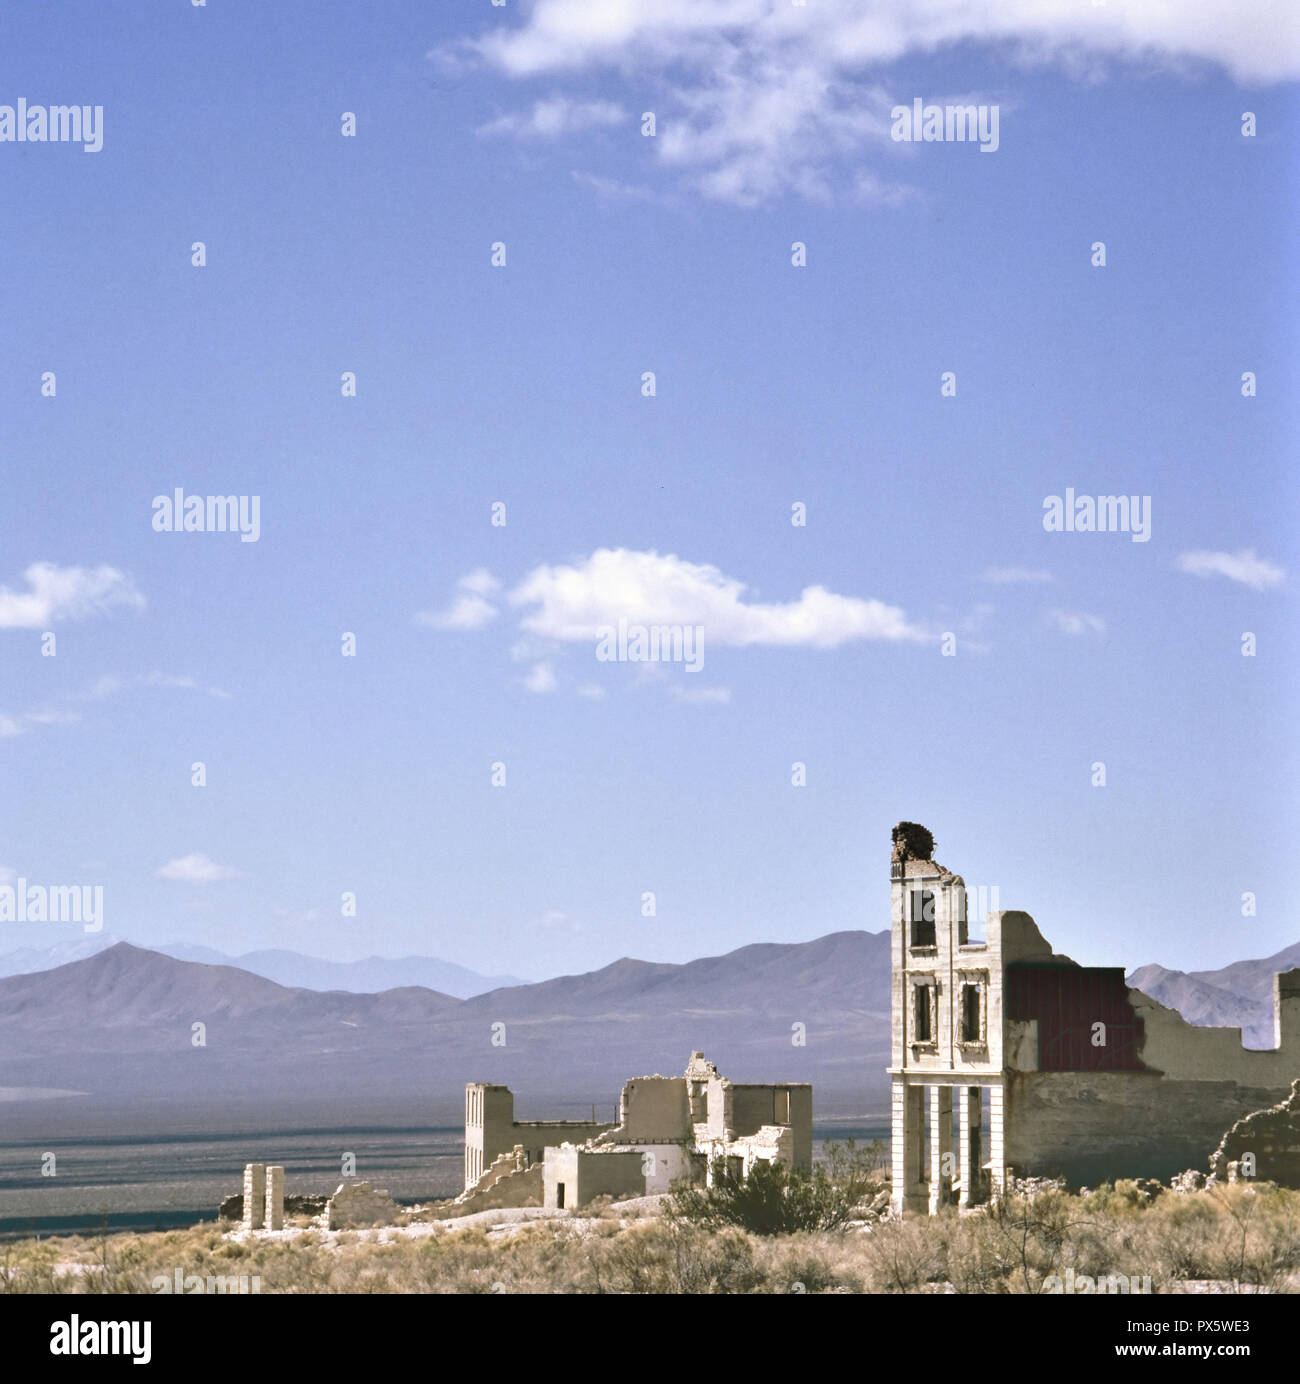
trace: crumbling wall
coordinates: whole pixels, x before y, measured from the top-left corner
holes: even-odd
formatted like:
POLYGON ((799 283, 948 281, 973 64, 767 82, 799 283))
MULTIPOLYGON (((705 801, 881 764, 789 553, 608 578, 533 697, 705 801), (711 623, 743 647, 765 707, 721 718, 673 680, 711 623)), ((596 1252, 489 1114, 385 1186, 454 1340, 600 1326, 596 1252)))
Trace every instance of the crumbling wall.
POLYGON ((1176 1013, 1137 990, 1128 990, 1134 1012, 1142 1019, 1145 1037, 1140 1052, 1144 1063, 1169 1078, 1208 1081, 1224 1080, 1276 1092, 1273 1099, 1280 1099, 1300 1069, 1300 967, 1274 976, 1275 1048, 1260 1050, 1243 1048, 1241 1028, 1195 1026, 1176 1013))
POLYGON ((1274 1182, 1283 1187, 1300 1188, 1300 1077, 1292 1082, 1290 1094, 1287 1099, 1266 1109, 1257 1110, 1237 1121, 1224 1135, 1210 1159, 1211 1172, 1220 1180, 1236 1180, 1241 1177, 1274 1182), (1246 1174, 1240 1166, 1245 1155, 1253 1155, 1254 1171, 1246 1174))
POLYGON ((330 1200, 326 1212, 328 1229, 359 1228, 394 1224, 403 1210, 388 1194, 386 1190, 373 1188, 369 1182, 345 1183, 340 1185, 330 1200))
POLYGON ((485 1177, 475 1188, 461 1194, 444 1212, 449 1215, 459 1215, 500 1208, 537 1207, 543 1205, 544 1169, 542 1161, 528 1166, 515 1166, 507 1154, 503 1156, 493 1166, 499 1173, 489 1185, 485 1177))
POLYGON ((669 1078, 656 1075, 631 1079, 624 1085, 620 1105, 620 1122, 607 1136, 613 1143, 666 1143, 688 1140, 692 1134, 686 1078, 669 1078))
POLYGON ((1202 1166, 1206 1151, 1229 1124, 1275 1100, 1278 1092, 1228 1081, 1176 1080, 1150 1073, 1102 1072, 1011 1072, 1006 1079, 1005 1160, 1018 1176, 1061 1176, 1072 1185, 1093 1185, 1123 1177, 1154 1177, 1163 1181, 1189 1166, 1202 1166))

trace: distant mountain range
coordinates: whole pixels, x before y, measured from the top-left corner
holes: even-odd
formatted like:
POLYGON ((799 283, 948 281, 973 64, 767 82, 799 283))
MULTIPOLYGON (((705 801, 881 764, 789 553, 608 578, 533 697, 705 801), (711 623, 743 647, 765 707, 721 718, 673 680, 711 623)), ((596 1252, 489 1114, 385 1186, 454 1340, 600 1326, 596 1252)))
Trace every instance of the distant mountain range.
MULTIPOLYGON (((419 955, 394 958, 371 957, 351 962, 328 961, 287 950, 267 949, 232 956, 204 946, 175 943, 153 945, 148 949, 182 960, 237 967, 289 987, 371 993, 402 986, 418 985, 462 999, 502 987, 528 983, 511 975, 486 976, 451 962, 419 955)), ((96 954, 124 940, 109 934, 101 934, 39 948, 25 948, 0 955, 0 978, 49 969, 96 954)))
POLYGON ((1126 982, 1164 1005, 1177 1010, 1186 1020, 1197 1025, 1242 1027, 1245 1046, 1257 1048, 1273 1047, 1273 973, 1300 966, 1300 942, 1268 958, 1235 962, 1218 970, 1184 973, 1152 963, 1128 975, 1126 982))
MULTIPOLYGON (((462 998, 415 984, 368 993, 286 986, 244 968, 185 960, 121 942, 61 966, 0 979, 0 1087, 84 1092, 42 1102, 41 1132, 56 1113, 70 1121, 91 1107, 127 1122, 147 1107, 202 1110, 254 1128, 271 1108, 279 1120, 407 1119, 458 1121, 466 1080, 508 1083, 517 1093, 520 1118, 574 1116, 594 1102, 609 1112, 628 1076, 680 1072, 692 1050, 703 1050, 732 1079, 811 1081, 819 1114, 883 1114, 887 1106, 890 934, 852 931, 797 944, 759 944, 677 966, 623 958, 599 970, 462 998)), ((1271 957, 1189 975, 1152 965, 1133 973, 1129 982, 1196 1022, 1244 1027, 1248 1043, 1270 1044, 1272 973, 1300 963, 1299 943, 1271 957)), ((6 1120, 20 1112, 13 1098, 5 1106, 6 1120)))
POLYGON ((846 932, 795 945, 760 944, 678 966, 623 959, 595 972, 502 989, 465 999, 413 985, 367 995, 286 987, 236 967, 181 960, 122 942, 53 969, 0 978, 0 1087, 75 1090, 101 1109, 169 1103, 230 1108, 232 1118, 257 1119, 256 1108, 273 1104, 280 1116, 323 1118, 340 1109, 405 1108, 413 1121, 428 1119, 432 1110, 460 1112, 466 1080, 505 1082, 517 1090, 523 1117, 572 1113, 594 1101, 609 1110, 630 1075, 680 1072, 693 1049, 702 1049, 736 1080, 812 1080, 824 1095, 860 1110, 869 1097, 881 1108, 888 1037, 888 933, 846 932))

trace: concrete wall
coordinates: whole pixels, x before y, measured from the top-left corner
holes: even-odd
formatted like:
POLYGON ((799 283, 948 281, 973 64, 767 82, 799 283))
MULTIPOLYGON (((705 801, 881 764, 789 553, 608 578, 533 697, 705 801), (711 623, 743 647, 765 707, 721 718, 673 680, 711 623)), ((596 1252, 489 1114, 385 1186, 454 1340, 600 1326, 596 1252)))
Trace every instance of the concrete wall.
POLYGON ((1123 1177, 1151 1176, 1164 1180, 1187 1168, 1201 1169, 1222 1132, 1240 1118, 1277 1100, 1276 1090, 1246 1087, 1233 1082, 1173 1080, 1146 1073, 1011 1073, 1007 1082, 1006 1161, 1018 1176, 1063 1176, 1073 1185, 1093 1185, 1123 1177))
POLYGON ((514 1122, 510 1127, 511 1148, 514 1144, 523 1145, 529 1163, 542 1163, 546 1148, 566 1143, 579 1144, 609 1131, 615 1127, 608 1123, 573 1121, 536 1121, 532 1122, 514 1122))
POLYGON ((623 1088, 617 1137, 620 1143, 666 1142, 688 1139, 692 1133, 686 1079, 653 1076, 630 1079, 623 1088))
POLYGON ((501 1153, 508 1152, 517 1141, 512 1133, 514 1098, 508 1087, 483 1083, 467 1083, 465 1123, 465 1189, 473 1187, 501 1153))
POLYGON ((608 1195, 618 1197, 645 1195, 645 1178, 642 1172, 642 1153, 636 1150, 599 1152, 564 1146, 546 1148, 543 1168, 544 1206, 559 1208, 559 1187, 564 1186, 564 1209, 587 1206, 597 1196, 608 1195))
POLYGON ((1277 1089, 1279 1100, 1300 1071, 1300 968, 1274 976, 1275 1030, 1280 1026, 1280 1047, 1260 1051, 1243 1048, 1241 1028, 1198 1027, 1190 1024, 1174 1010, 1166 1008, 1139 991, 1130 989, 1129 994, 1135 1012, 1144 1020, 1145 1040, 1140 1053, 1145 1065, 1175 1079, 1239 1082, 1244 1085, 1277 1089))
POLYGON ((541 1163, 547 1144, 580 1143, 612 1128, 609 1123, 585 1121, 543 1121, 519 1122, 514 1119, 514 1095, 507 1086, 467 1082, 465 1137, 465 1191, 475 1187, 498 1157, 513 1150, 516 1145, 523 1146, 526 1162, 541 1163))
POLYGON ((620 1140, 618 1148, 633 1150, 641 1154, 645 1185, 644 1192, 648 1195, 669 1191, 673 1183, 692 1174, 693 1162, 685 1144, 644 1142, 627 1144, 620 1140))

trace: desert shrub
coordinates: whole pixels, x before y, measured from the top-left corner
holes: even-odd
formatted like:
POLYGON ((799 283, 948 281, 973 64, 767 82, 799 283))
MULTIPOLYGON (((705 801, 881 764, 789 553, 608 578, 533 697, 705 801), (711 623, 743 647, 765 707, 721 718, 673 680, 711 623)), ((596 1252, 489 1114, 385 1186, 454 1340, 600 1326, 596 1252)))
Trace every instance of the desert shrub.
POLYGON ((911 1293, 923 1290, 927 1284, 945 1281, 947 1272, 943 1243, 935 1233, 934 1218, 910 1218, 882 1223, 870 1236, 864 1238, 863 1248, 869 1291, 891 1293, 911 1293))
POLYGON ((731 1294, 752 1292, 762 1284, 763 1276, 755 1264, 752 1246, 747 1236, 732 1228, 710 1233, 682 1221, 664 1219, 633 1225, 617 1234, 592 1238, 587 1247, 587 1272, 583 1286, 586 1291, 605 1293, 731 1294))
POLYGON ((865 1175, 855 1173, 842 1182, 835 1181, 825 1167, 819 1166, 810 1173, 781 1164, 758 1161, 747 1176, 729 1170, 724 1159, 713 1162, 710 1187, 685 1186, 676 1188, 668 1205, 669 1217, 694 1225, 711 1228, 737 1227, 759 1235, 781 1235, 804 1231, 827 1231, 845 1226, 867 1189, 865 1175))

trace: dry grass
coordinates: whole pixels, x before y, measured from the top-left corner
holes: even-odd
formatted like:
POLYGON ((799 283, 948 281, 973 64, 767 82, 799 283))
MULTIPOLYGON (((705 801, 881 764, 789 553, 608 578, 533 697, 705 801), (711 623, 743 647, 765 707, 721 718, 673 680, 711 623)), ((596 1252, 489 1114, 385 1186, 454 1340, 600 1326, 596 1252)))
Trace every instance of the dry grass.
POLYGON ((881 1221, 861 1230, 758 1237, 738 1229, 708 1230, 656 1216, 624 1222, 616 1205, 595 1208, 598 1214, 533 1221, 500 1230, 439 1228, 420 1237, 306 1233, 293 1240, 230 1240, 214 1227, 159 1233, 11 1242, 0 1246, 0 1292, 151 1293, 155 1277, 257 1275, 262 1293, 765 1293, 884 1292, 1041 1293, 1052 1274, 1150 1276, 1153 1292, 1177 1291, 1187 1280, 1213 1280, 1220 1291, 1288 1292, 1300 1289, 1300 1194, 1268 1186, 1230 1186, 1189 1194, 1163 1193, 1150 1204, 1132 1184, 1119 1183, 1082 1198, 1052 1191, 1029 1201, 1014 1197, 981 1212, 881 1221))

